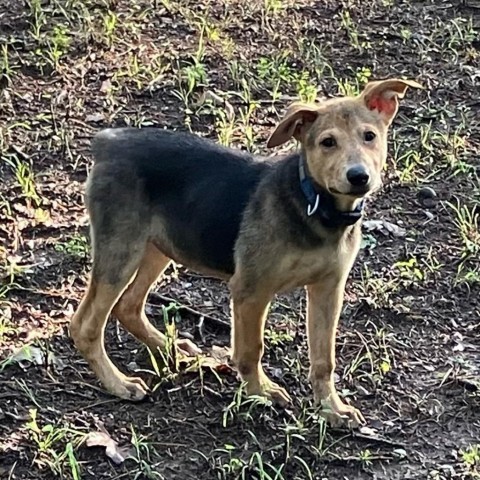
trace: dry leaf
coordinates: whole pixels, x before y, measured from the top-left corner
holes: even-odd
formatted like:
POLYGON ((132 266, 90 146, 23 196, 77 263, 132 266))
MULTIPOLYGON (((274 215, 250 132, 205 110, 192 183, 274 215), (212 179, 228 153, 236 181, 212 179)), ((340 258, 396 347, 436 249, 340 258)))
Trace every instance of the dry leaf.
POLYGON ((214 345, 208 355, 199 355, 195 357, 185 357, 180 360, 180 364, 184 366, 186 372, 195 372, 202 368, 203 369, 210 369, 223 374, 230 374, 234 369, 229 365, 230 353, 230 349, 226 347, 220 347, 214 345))
POLYGON ((87 436, 85 442, 87 447, 105 447, 106 451, 105 452, 108 457, 116 464, 119 465, 124 462, 129 455, 130 455, 130 451, 128 449, 119 447, 117 442, 113 440, 109 434, 105 432, 99 431, 94 432, 90 432, 87 436))
POLYGON ((378 433, 376 429, 365 426, 363 426, 359 428, 360 433, 361 433, 364 435, 375 437, 376 437, 378 433))
POLYGON ((96 122, 94 123, 100 122, 104 120, 104 118, 103 114, 98 113, 94 113, 86 116, 85 119, 88 122, 96 122))
POLYGON ((4 362, 3 366, 6 366, 11 363, 17 363, 22 369, 26 369, 30 364, 39 365, 52 365, 56 367, 56 369, 61 370, 65 367, 64 363, 50 351, 47 352, 41 348, 29 345, 24 345, 4 362))
POLYGON ((104 93, 108 92, 111 88, 112 87, 110 79, 107 79, 103 81, 100 87, 100 92, 104 93))
POLYGON ((385 235, 390 234, 396 237, 402 237, 406 235, 406 230, 399 226, 382 219, 383 220, 368 220, 363 222, 363 227, 368 231, 379 231, 385 235))

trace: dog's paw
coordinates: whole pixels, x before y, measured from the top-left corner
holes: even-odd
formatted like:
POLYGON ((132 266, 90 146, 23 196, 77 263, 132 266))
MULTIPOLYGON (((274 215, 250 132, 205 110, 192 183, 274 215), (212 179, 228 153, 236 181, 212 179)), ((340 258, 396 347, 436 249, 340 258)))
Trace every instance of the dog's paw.
POLYGON ((129 377, 122 374, 122 378, 117 379, 108 386, 107 387, 108 391, 112 394, 123 399, 133 401, 141 401, 148 395, 149 389, 143 379, 139 377, 129 377))
POLYGON ((274 403, 281 406, 285 406, 291 402, 291 398, 287 391, 282 387, 265 377, 261 382, 255 382, 252 386, 252 382, 247 382, 247 395, 256 395, 265 397, 270 400, 274 403))
POLYGON ((291 398, 287 391, 282 387, 275 383, 271 382, 268 387, 266 387, 264 391, 264 395, 275 403, 283 407, 287 405, 291 402, 291 398))
POLYGON ((194 343, 188 339, 180 339, 175 342, 178 353, 181 355, 189 357, 193 357, 202 353, 202 350, 194 343))
POLYGON ((366 421, 361 412, 355 407, 345 404, 340 401, 333 404, 325 400, 321 402, 322 410, 322 415, 332 427, 337 428, 342 427, 357 428, 366 423, 366 421))

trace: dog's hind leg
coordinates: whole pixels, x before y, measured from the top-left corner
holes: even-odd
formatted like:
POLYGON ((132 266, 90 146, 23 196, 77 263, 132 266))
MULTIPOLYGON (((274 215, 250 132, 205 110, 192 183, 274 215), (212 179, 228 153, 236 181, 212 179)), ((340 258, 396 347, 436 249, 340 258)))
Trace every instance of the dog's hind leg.
MULTIPOLYGON (((99 273, 94 267, 88 290, 71 322, 70 331, 73 340, 79 351, 86 360, 100 381, 109 392, 121 398, 133 400, 142 400, 149 390, 141 378, 130 378, 120 372, 107 355, 104 343, 104 331, 106 323, 112 308, 134 274, 140 260, 139 256, 130 257, 116 277, 116 281, 112 281, 113 277, 109 279, 99 273)), ((115 265, 115 259, 104 259, 111 261, 115 265)))
MULTIPOLYGON (((152 325, 145 313, 145 305, 148 293, 152 285, 168 266, 171 260, 159 250, 151 243, 148 243, 143 257, 137 272, 133 281, 124 292, 113 309, 113 313, 127 330, 139 340, 148 346, 153 353, 158 349, 163 349, 165 345, 165 336, 152 325)), ((188 355, 193 355, 202 352, 189 340, 183 339, 176 342, 176 346, 180 353, 188 355)))
POLYGON ((104 346, 104 329, 111 310, 138 270, 147 245, 148 229, 147 217, 135 201, 135 192, 126 194, 131 183, 130 177, 114 171, 110 166, 95 165, 87 191, 87 205, 90 213, 93 250, 93 266, 88 290, 71 322, 70 331, 73 341, 100 381, 109 392, 119 397, 132 400, 141 400, 146 394, 148 389, 142 379, 128 377, 119 371, 109 358, 104 346))

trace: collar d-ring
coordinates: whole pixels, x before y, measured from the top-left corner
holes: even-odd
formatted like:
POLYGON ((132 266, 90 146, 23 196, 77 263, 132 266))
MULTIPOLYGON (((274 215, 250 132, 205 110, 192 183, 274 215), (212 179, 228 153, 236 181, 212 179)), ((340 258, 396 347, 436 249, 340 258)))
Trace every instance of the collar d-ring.
POLYGON ((307 206, 307 215, 310 216, 314 214, 317 210, 319 205, 320 198, 319 194, 316 194, 315 202, 313 208, 310 202, 307 206))

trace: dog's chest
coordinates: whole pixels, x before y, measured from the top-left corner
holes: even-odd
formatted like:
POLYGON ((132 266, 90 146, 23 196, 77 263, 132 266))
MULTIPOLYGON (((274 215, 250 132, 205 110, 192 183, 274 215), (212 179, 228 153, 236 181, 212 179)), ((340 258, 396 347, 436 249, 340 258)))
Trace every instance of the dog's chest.
POLYGON ((340 275, 344 272, 350 270, 357 251, 356 245, 343 242, 328 244, 316 249, 310 251, 298 250, 294 249, 287 251, 278 264, 277 279, 279 284, 278 287, 280 291, 290 290, 297 287, 315 283, 328 276, 333 275, 340 275))

